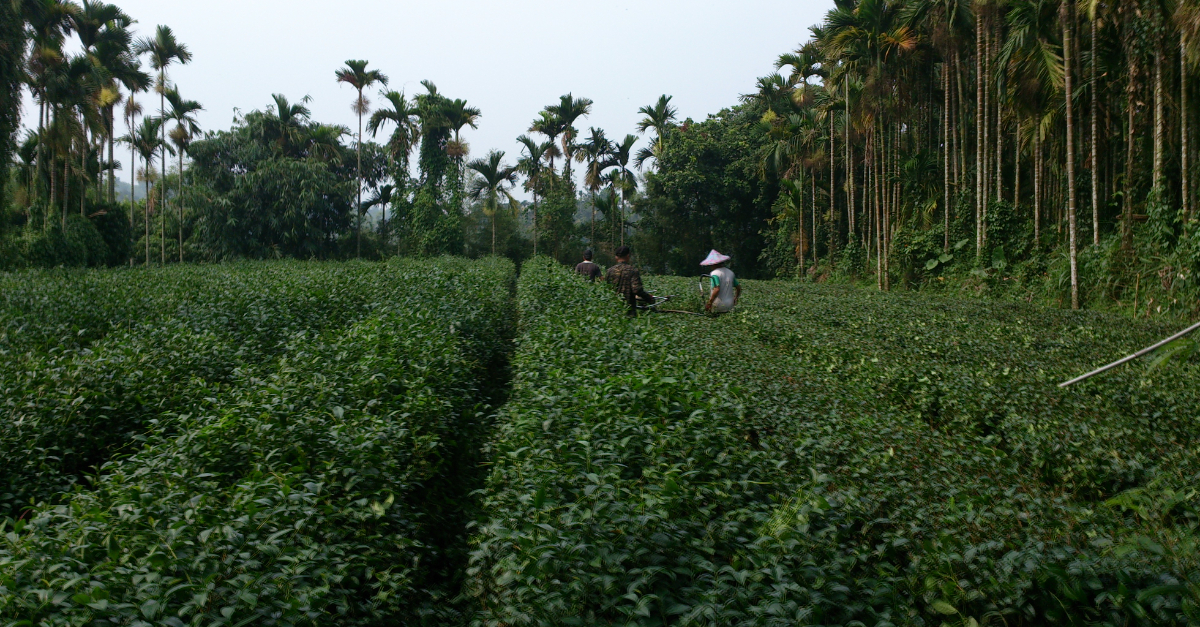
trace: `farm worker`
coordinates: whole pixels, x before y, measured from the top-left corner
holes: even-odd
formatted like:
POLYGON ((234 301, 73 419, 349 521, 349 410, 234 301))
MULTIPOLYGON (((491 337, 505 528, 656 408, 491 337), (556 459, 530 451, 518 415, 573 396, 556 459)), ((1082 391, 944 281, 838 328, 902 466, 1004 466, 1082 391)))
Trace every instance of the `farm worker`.
POLYGON ((729 256, 724 255, 713 249, 705 260, 700 263, 702 267, 711 268, 710 277, 711 288, 709 297, 705 305, 705 310, 714 313, 723 313, 731 311, 736 305, 740 297, 741 288, 734 273, 728 268, 729 256))
POLYGON ((579 274, 589 279, 589 281, 594 283, 601 275, 601 271, 598 265, 592 262, 593 252, 591 249, 586 249, 583 254, 584 260, 575 266, 575 271, 579 274))
POLYGON ((627 302, 629 309, 627 316, 636 318, 637 312, 637 304, 639 300, 652 303, 654 299, 643 288, 639 270, 629 263, 631 251, 629 247, 622 245, 615 252, 616 264, 609 268, 604 280, 627 302))

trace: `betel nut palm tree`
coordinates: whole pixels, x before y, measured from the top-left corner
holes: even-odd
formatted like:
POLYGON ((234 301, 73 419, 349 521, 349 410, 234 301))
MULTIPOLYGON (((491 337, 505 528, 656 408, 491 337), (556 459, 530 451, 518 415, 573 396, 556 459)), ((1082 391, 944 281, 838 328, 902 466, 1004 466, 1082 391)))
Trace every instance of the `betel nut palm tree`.
POLYGON ((579 118, 587 116, 590 112, 594 101, 587 98, 576 98, 570 92, 560 97, 559 105, 552 105, 546 108, 558 125, 558 130, 560 131, 562 154, 564 158, 564 177, 570 179, 571 161, 583 155, 577 153, 577 147, 575 139, 578 132, 574 125, 579 118))
POLYGON ((171 132, 171 138, 178 150, 179 166, 179 195, 177 205, 179 227, 179 261, 183 263, 183 164, 184 154, 193 138, 200 133, 199 124, 193 114, 204 109, 197 101, 183 99, 176 90, 172 89, 165 94, 171 106, 166 119, 175 122, 175 127, 171 132))
POLYGON ((140 125, 131 128, 130 133, 119 140, 130 145, 144 161, 145 165, 142 178, 145 188, 144 222, 145 226, 145 264, 150 265, 150 234, 149 230, 150 218, 150 179, 154 169, 153 162, 162 141, 159 135, 162 120, 154 117, 143 117, 140 125))
MULTIPOLYGON (((138 54, 148 54, 152 69, 158 73, 158 83, 156 88, 160 95, 160 118, 166 119, 167 68, 174 63, 187 64, 191 59, 191 54, 186 45, 179 42, 170 28, 164 25, 158 25, 154 38, 144 38, 137 43, 134 50, 138 54)), ((166 189, 165 180, 166 156, 165 152, 169 147, 166 140, 166 124, 161 124, 159 128, 161 144, 160 149, 164 151, 160 164, 162 171, 162 197, 161 208, 166 206, 166 189)), ((165 264, 165 239, 162 249, 162 263, 165 264)))
MULTIPOLYGON (((407 171, 408 157, 412 150, 419 140, 421 128, 419 110, 415 102, 410 102, 403 92, 389 91, 380 94, 390 105, 381 108, 372 113, 366 128, 374 137, 385 124, 391 124, 395 127, 387 143, 389 158, 398 162, 400 167, 407 171)), ((401 176, 399 171, 392 176, 401 176)))
POLYGON ((519 204, 511 194, 511 190, 517 183, 518 167, 508 166, 503 163, 504 151, 489 151, 487 158, 471 160, 466 167, 479 175, 473 180, 467 193, 471 200, 479 202, 482 210, 491 219, 492 233, 492 255, 496 255, 496 214, 502 202, 507 202, 515 216, 519 208, 519 204))
POLYGON ((638 122, 637 127, 639 134, 644 134, 648 130, 654 130, 655 136, 649 146, 639 150, 635 160, 635 165, 640 169, 645 161, 662 154, 664 138, 669 129, 674 127, 678 110, 670 104, 672 97, 663 93, 655 104, 641 107, 638 112, 644 117, 638 122))
POLYGON ((516 139, 522 146, 522 156, 517 166, 526 179, 524 186, 527 191, 531 192, 533 199, 532 206, 533 222, 533 255, 537 256, 538 232, 537 210, 538 206, 538 198, 545 172, 543 162, 554 148, 553 141, 539 143, 526 135, 521 135, 516 139))
POLYGON ((584 179, 585 186, 589 189, 592 203, 590 244, 594 245, 595 239, 596 194, 603 184, 603 175, 607 159, 612 153, 612 142, 606 138, 604 130, 592 127, 589 132, 589 138, 583 142, 583 148, 587 163, 584 179))
POLYGON ((368 60, 347 60, 344 67, 336 70, 335 76, 338 83, 351 85, 358 93, 351 109, 357 114, 359 124, 356 149, 357 157, 357 198, 356 211, 357 215, 356 228, 356 256, 361 256, 362 191, 363 180, 361 155, 363 122, 363 116, 369 112, 369 102, 363 94, 365 89, 377 83, 386 86, 388 82, 388 77, 377 70, 367 70, 368 60))

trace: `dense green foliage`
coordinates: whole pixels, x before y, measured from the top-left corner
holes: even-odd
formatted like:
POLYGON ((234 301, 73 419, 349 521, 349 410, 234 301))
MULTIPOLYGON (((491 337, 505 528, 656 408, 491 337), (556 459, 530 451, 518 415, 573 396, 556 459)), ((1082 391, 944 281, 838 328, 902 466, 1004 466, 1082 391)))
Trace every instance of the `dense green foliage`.
MULTIPOLYGON (((475 624, 909 624, 1190 624, 1200 618, 1200 457, 1193 385, 1195 364, 1166 365, 1166 371, 1132 368, 1066 391, 1053 384, 1161 333, 1159 327, 1130 328, 1102 315, 1053 314, 1024 305, 939 301, 791 284, 750 284, 740 312, 719 318, 665 317, 626 322, 603 287, 592 287, 537 260, 526 264, 519 287, 522 321, 513 389, 490 450, 493 462, 467 584, 480 607, 475 624), (539 296, 556 293, 553 307, 539 296)), ((653 286, 687 295, 697 289, 691 280, 652 279, 653 286)))
MULTIPOLYGON (((762 259, 780 275, 872 280, 878 288, 927 287, 1007 295, 1064 307, 1115 307, 1139 315, 1196 316, 1198 292, 1192 279, 1198 270, 1196 192, 1197 61, 1200 57, 1200 12, 1194 2, 1120 1, 1071 2, 1010 0, 977 4, 939 0, 837 0, 807 41, 777 59, 777 73, 762 77, 745 100, 758 106, 769 141, 754 151, 765 179, 779 179, 780 191, 762 259)), ((703 171, 702 163, 684 168, 693 175, 703 171)))
MULTIPOLYGON (((18 14, 19 5, 16 1, 0 2, 0 164, 8 164, 13 153, 20 112, 21 83, 23 79, 22 64, 26 41, 23 23, 18 14)), ((7 204, 7 191, 8 179, 5 166, 0 171, 0 208, 7 204)), ((0 225, 0 234, 4 228, 0 225)))
POLYGON ((190 146, 193 161, 190 174, 197 183, 188 196, 196 208, 196 253, 211 259, 289 257, 305 259, 337 256, 339 236, 350 226, 353 212, 354 153, 338 141, 344 130, 311 122, 304 111, 293 114, 286 100, 278 99, 274 110, 264 113, 256 110, 236 120, 231 130, 214 133, 190 146))
POLYGON ((764 246, 763 227, 773 216, 772 208, 779 186, 763 179, 758 154, 769 141, 767 131, 759 121, 762 111, 754 106, 726 110, 702 122, 686 123, 669 133, 657 161, 657 169, 646 174, 645 194, 634 204, 641 218, 636 241, 640 261, 660 273, 689 275, 712 247, 739 259, 739 273, 749 277, 771 275, 771 269, 758 262, 764 246))
POLYGON ((0 618, 49 625, 150 621, 166 624, 366 624, 452 620, 455 564, 465 558, 456 541, 465 522, 466 495, 492 397, 501 381, 510 320, 513 267, 506 262, 442 261, 327 266, 290 264, 110 274, 16 275, 5 306, 6 344, 21 353, 6 372, 6 397, 13 399, 3 438, 40 437, 38 466, 16 459, 17 447, 6 448, 5 471, 39 473, 23 490, 42 488, 38 505, 6 527, 0 551, 0 618), (58 495, 66 472, 95 472, 86 484, 58 495), (117 454, 96 472, 80 467, 107 454, 117 454), (112 326, 111 320, 139 320, 127 328, 112 326), (97 449, 81 448, 89 437, 97 449))

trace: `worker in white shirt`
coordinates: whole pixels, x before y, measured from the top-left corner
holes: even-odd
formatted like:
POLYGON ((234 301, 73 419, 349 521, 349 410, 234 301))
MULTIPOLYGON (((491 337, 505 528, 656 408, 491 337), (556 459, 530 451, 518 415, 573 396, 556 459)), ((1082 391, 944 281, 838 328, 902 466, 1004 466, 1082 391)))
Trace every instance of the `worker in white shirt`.
POLYGON ((701 262, 701 266, 710 268, 710 294, 705 306, 706 311, 717 314, 729 312, 736 306, 741 294, 741 288, 733 271, 728 268, 729 256, 724 255, 713 249, 705 260, 701 262))

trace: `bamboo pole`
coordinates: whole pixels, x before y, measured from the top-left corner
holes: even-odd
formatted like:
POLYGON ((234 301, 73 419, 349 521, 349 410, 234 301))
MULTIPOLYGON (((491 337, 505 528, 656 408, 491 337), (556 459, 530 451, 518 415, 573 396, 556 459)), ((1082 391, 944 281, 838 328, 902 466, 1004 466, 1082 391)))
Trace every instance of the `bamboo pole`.
POLYGON ((1102 373, 1152 352, 1200 328, 1200 323, 1196 323, 1182 331, 1128 356, 1083 375, 1059 384, 1059 388, 1064 388, 1102 373))

